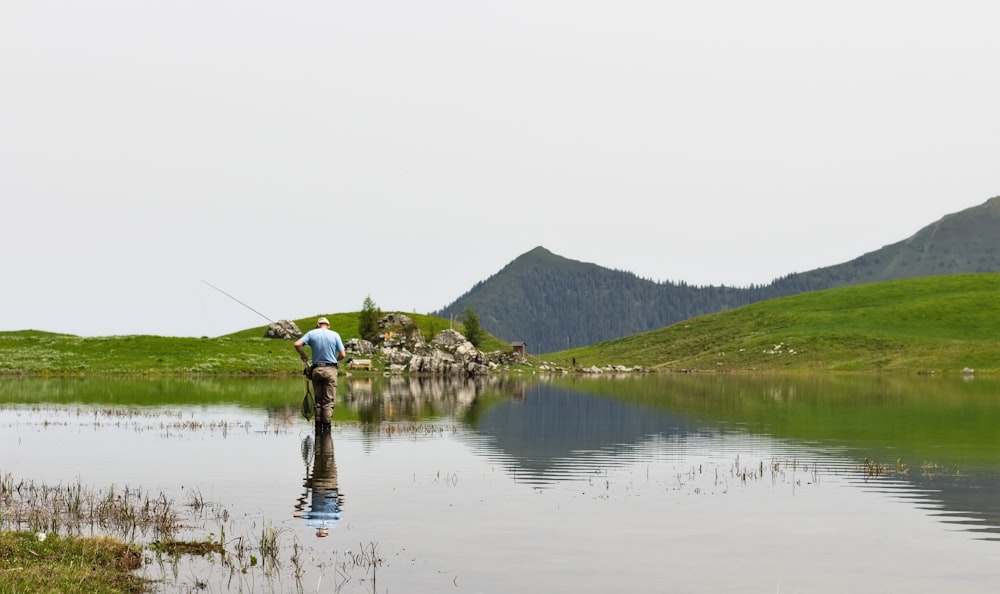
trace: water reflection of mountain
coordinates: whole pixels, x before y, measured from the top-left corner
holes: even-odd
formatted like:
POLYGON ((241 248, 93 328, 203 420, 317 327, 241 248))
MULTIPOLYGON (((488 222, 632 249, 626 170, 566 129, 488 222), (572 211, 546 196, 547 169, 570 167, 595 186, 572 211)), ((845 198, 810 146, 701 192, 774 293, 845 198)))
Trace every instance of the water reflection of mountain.
MULTIPOLYGON (((523 396, 493 403, 479 411, 473 424, 478 434, 474 447, 483 455, 501 461, 518 480, 535 484, 547 484, 632 460, 644 456, 695 451, 710 438, 715 448, 726 433, 722 427, 735 424, 731 418, 713 419, 673 411, 663 407, 649 407, 613 397, 577 391, 540 382, 529 388, 523 396)), ((913 468, 909 474, 895 473, 891 479, 865 479, 863 471, 856 470, 865 488, 880 489, 912 503, 962 530, 983 532, 984 538, 1000 538, 1000 468, 989 467, 976 469, 913 468)), ((788 447, 791 456, 801 456, 805 450, 820 458, 837 457, 833 465, 839 468, 858 468, 863 454, 858 454, 858 460, 849 460, 851 451, 864 451, 864 446, 843 448, 838 444, 833 455, 820 441, 794 442, 774 439, 771 435, 740 431, 735 434, 737 447, 754 448, 758 442, 772 451, 788 447)))
POLYGON ((652 410, 612 398, 604 398, 545 384, 536 384, 526 391, 525 396, 494 405, 478 414, 475 426, 487 449, 496 451, 517 475, 539 482, 549 482, 563 477, 567 465, 575 459, 598 458, 609 461, 617 455, 624 455, 639 444, 658 438, 677 439, 697 431, 696 427, 682 417, 662 410, 652 410))
POLYGON ((957 529, 982 533, 984 539, 1000 541, 1000 478, 994 469, 988 473, 942 473, 924 470, 908 477, 908 481, 923 502, 920 506, 944 522, 955 524, 957 529))

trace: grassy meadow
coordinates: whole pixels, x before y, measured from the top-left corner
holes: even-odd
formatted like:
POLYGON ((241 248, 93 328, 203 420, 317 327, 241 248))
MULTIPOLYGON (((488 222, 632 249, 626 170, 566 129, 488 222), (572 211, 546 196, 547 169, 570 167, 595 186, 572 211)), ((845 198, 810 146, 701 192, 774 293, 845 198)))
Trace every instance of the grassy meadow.
POLYGON ((965 367, 980 373, 996 373, 1000 367, 1000 274, 969 274, 892 281, 799 294, 692 319, 661 329, 544 356, 548 360, 567 365, 575 357, 578 366, 612 364, 648 366, 651 370, 780 371, 816 370, 846 372, 870 372, 961 373, 965 367))
MULTIPOLYGON (((968 274, 893 281, 800 294, 688 320, 668 327, 585 347, 541 355, 535 358, 570 367, 575 358, 576 366, 637 365, 655 371, 797 371, 957 373, 968 367, 979 373, 1000 372, 1000 274, 968 274)), ((219 337, 186 338, 146 336, 81 337, 28 330, 0 333, 0 374, 204 374, 275 375, 300 373, 301 366, 290 342, 264 338, 266 325, 219 337)), ((313 327, 318 316, 325 315, 346 340, 357 336, 359 312, 325 314, 294 320, 304 332, 313 327)), ((449 327, 463 332, 462 324, 431 316, 406 313, 428 338, 449 327)), ((510 345, 490 335, 481 347, 485 351, 510 351, 510 345)))
MULTIPOLYGON (((280 375, 301 373, 302 365, 290 341, 265 338, 267 324, 218 337, 168 337, 145 335, 85 337, 32 330, 0 332, 0 374, 53 374, 168 375, 185 374, 280 375)), ((317 317, 326 316, 345 341, 359 336, 359 312, 348 313, 322 314, 294 320, 303 332, 315 328, 317 317)), ((428 338, 450 327, 463 333, 464 328, 461 323, 426 315, 406 313, 428 338)), ((511 351, 510 345, 488 334, 481 348, 485 351, 511 351)))

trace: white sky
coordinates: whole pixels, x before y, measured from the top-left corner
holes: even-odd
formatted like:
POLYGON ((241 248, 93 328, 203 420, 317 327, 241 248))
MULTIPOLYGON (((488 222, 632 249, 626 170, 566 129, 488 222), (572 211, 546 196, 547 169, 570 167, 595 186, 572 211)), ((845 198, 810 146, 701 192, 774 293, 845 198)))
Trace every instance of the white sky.
POLYGON ((453 0, 339 2, 92 0, 87 2, 36 0, 0 3, 0 195, 2 202, 0 330, 39 329, 85 335, 140 334, 215 336, 266 322, 202 282, 207 280, 275 320, 360 309, 367 294, 384 310, 428 312, 442 307, 539 244, 564 257, 633 272, 644 278, 742 286, 845 261, 907 237, 929 223, 1000 194, 1000 3, 989 1, 879 1, 453 0))

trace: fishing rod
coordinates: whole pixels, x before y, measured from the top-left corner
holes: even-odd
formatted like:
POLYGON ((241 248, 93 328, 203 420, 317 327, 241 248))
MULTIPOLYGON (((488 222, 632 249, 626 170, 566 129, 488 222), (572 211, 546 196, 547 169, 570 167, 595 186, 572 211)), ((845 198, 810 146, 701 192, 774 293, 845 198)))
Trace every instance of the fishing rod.
POLYGON ((202 282, 212 288, 247 308, 260 316, 269 322, 273 323, 275 322, 260 312, 226 292, 219 288, 204 280, 202 282))

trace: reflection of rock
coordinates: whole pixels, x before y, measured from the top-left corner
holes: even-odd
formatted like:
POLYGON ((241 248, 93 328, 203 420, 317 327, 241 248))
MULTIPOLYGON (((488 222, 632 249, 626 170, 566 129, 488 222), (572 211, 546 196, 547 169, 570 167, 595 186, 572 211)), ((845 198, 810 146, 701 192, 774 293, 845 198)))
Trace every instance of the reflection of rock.
POLYGON ((379 379, 374 390, 371 385, 358 386, 348 383, 345 404, 359 411, 359 417, 368 421, 379 420, 418 420, 439 416, 459 417, 464 414, 484 391, 492 393, 508 392, 523 393, 523 387, 518 389, 522 382, 506 376, 486 376, 467 378, 450 376, 420 377, 401 375, 392 375, 379 379))
POLYGON ((349 402, 365 396, 371 396, 373 392, 373 382, 371 378, 358 379, 356 378, 351 378, 344 381, 345 400, 349 402))

